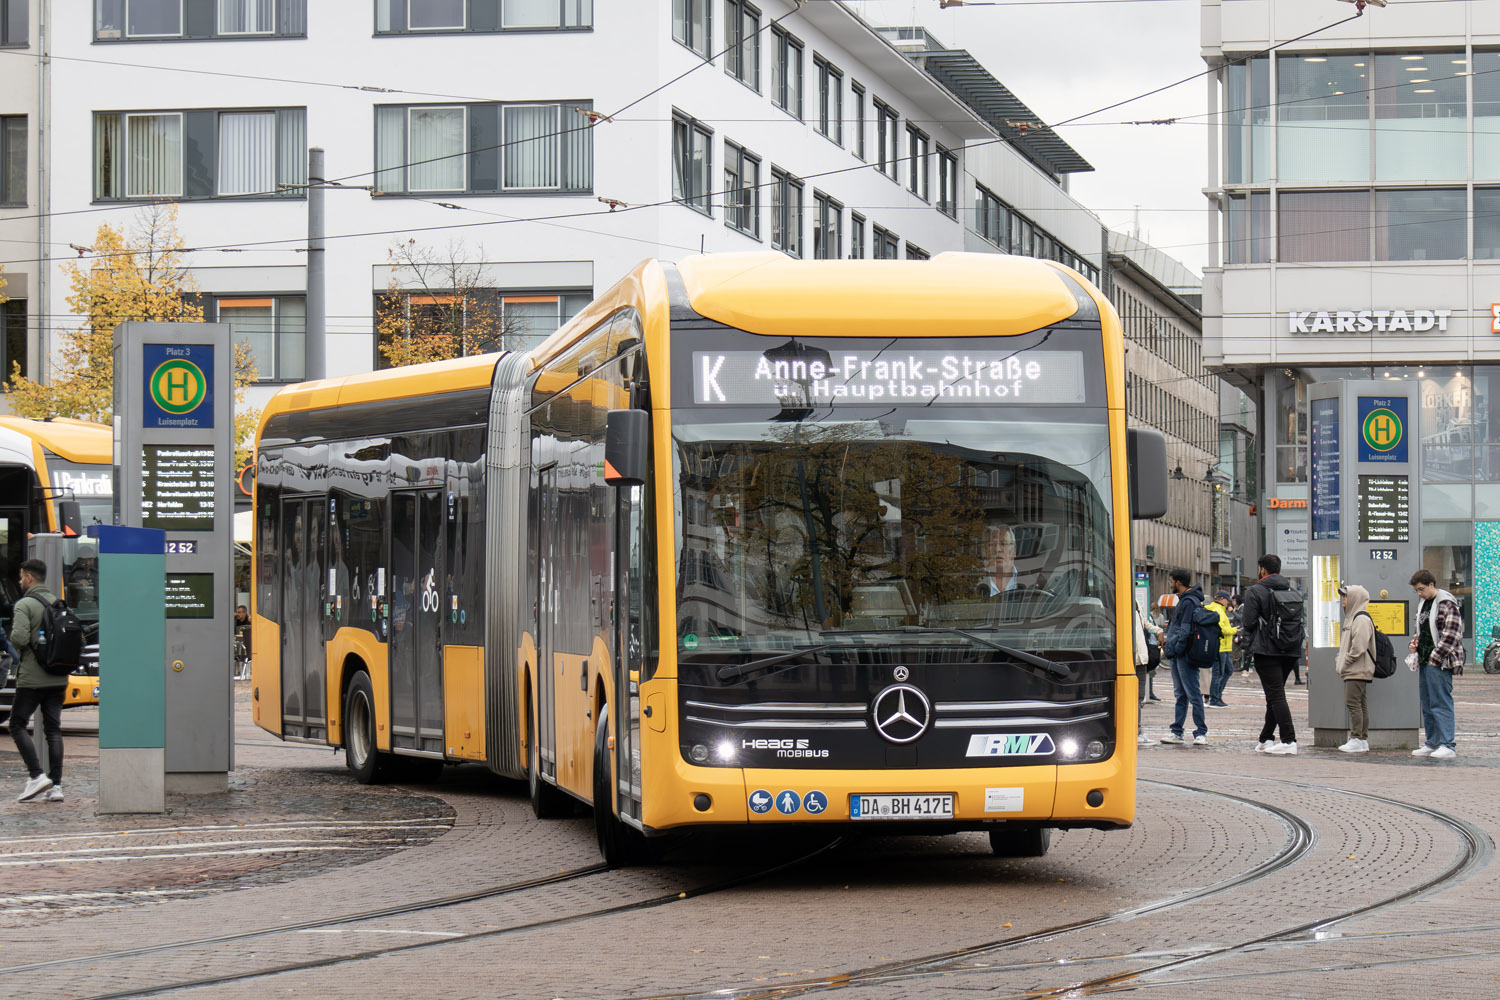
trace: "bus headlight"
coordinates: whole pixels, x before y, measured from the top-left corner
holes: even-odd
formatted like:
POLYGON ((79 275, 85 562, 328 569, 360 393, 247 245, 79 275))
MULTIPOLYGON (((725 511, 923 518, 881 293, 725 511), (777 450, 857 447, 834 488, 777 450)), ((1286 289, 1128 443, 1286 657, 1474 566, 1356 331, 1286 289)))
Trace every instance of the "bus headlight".
POLYGON ((1070 737, 1059 742, 1059 755, 1065 759, 1075 759, 1078 757, 1080 748, 1078 742, 1070 737))
POLYGON ((1102 757, 1105 752, 1105 746, 1103 742, 1099 740, 1093 740, 1088 743, 1086 748, 1087 756, 1091 759, 1097 759, 1102 757))
POLYGON ((723 740, 717 746, 717 754, 720 761, 725 762, 731 762, 735 760, 737 752, 732 742, 728 740, 723 740))
POLYGON ((690 758, 694 763, 701 764, 707 762, 709 755, 708 748, 702 744, 696 744, 690 748, 689 754, 690 758))

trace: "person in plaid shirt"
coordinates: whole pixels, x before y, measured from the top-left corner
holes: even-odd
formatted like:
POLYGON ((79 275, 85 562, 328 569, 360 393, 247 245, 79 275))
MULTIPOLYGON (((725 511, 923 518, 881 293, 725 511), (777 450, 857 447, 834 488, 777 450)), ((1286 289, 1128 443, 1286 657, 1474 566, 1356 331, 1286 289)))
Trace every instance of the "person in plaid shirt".
POLYGON ((1433 759, 1450 759, 1456 756, 1454 701, 1452 691, 1454 674, 1462 674, 1464 658, 1462 614, 1457 600, 1451 593, 1439 589, 1432 573, 1424 568, 1413 574, 1409 582, 1420 599, 1410 649, 1418 655, 1419 688, 1425 743, 1412 752, 1414 756, 1427 756, 1433 759))

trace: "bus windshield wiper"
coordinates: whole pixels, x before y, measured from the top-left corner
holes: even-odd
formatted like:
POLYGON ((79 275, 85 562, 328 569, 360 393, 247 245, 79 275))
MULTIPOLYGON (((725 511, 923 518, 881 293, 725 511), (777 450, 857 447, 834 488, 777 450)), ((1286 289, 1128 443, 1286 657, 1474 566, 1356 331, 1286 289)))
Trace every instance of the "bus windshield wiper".
POLYGON ((751 673, 806 656, 810 656, 837 647, 847 647, 841 643, 824 643, 796 649, 789 652, 722 667, 715 673, 720 682, 731 683, 742 679, 751 673))
MULTIPOLYGON (((1020 663, 1043 670, 1051 675, 1065 680, 1073 678, 1073 669, 1066 663, 1051 660, 1023 650, 1000 643, 969 630, 950 627, 905 626, 889 629, 861 630, 851 634, 883 634, 906 635, 945 634, 957 635, 1000 652, 1020 663)), ((849 633, 828 633, 823 635, 849 633)))

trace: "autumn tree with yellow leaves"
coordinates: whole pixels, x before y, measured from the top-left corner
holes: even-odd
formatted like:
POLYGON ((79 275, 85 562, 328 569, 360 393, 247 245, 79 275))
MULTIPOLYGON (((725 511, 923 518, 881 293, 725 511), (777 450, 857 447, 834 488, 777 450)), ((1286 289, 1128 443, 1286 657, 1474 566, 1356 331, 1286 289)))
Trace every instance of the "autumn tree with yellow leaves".
MULTIPOLYGON (((104 223, 98 227, 89 256, 62 265, 72 290, 66 300, 72 314, 84 318, 78 329, 58 331, 58 351, 48 380, 44 383, 27 378, 15 362, 7 384, 12 413, 29 418, 69 417, 108 423, 113 409, 113 334, 118 325, 127 321, 202 322, 204 314, 191 273, 185 267, 175 204, 155 204, 143 210, 130 234, 104 223)), ((246 406, 246 388, 258 378, 251 353, 245 344, 235 344, 234 360, 236 468, 250 460, 250 442, 260 414, 246 406)))
POLYGON ((392 267, 391 279, 377 306, 377 344, 385 366, 396 367, 500 351, 510 346, 514 338, 526 332, 523 325, 506 316, 493 288, 484 287, 481 266, 469 260, 469 254, 461 242, 451 244, 442 252, 409 239, 387 251, 392 267))

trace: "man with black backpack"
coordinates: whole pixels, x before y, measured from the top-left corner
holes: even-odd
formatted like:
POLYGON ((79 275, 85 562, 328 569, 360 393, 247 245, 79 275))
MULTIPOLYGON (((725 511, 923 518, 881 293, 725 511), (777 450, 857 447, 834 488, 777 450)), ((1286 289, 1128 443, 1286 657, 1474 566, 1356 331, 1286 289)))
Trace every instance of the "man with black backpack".
POLYGON ((1191 707, 1194 726, 1192 745, 1207 745, 1206 716, 1199 675, 1200 668, 1211 667, 1217 660, 1220 639, 1217 613, 1203 611, 1204 597, 1201 587, 1191 583, 1191 575, 1185 569, 1173 569, 1170 576, 1177 601, 1163 645, 1163 656, 1170 660, 1176 704, 1171 732, 1160 741, 1167 744, 1183 744, 1187 710, 1191 707), (1211 634, 1206 630, 1211 622, 1211 634))
POLYGON ((68 674, 55 675, 44 668, 35 648, 41 639, 48 611, 58 599, 45 586, 46 564, 36 559, 28 559, 20 565, 19 578, 23 595, 15 604, 10 640, 22 658, 9 725, 11 734, 30 776, 17 801, 63 802, 61 779, 63 757, 61 717, 68 674), (36 749, 26 729, 38 707, 41 711, 41 724, 47 744, 49 773, 43 773, 36 749))
POLYGON ((1266 697, 1266 715, 1255 751, 1278 755, 1295 755, 1297 751, 1295 731, 1285 692, 1285 682, 1299 660, 1306 636, 1303 594, 1292 589, 1289 581, 1280 575, 1281 559, 1276 554, 1265 554, 1258 559, 1259 579, 1245 591, 1243 629, 1248 636, 1248 648, 1266 697), (1281 740, 1272 739, 1279 727, 1281 740))

